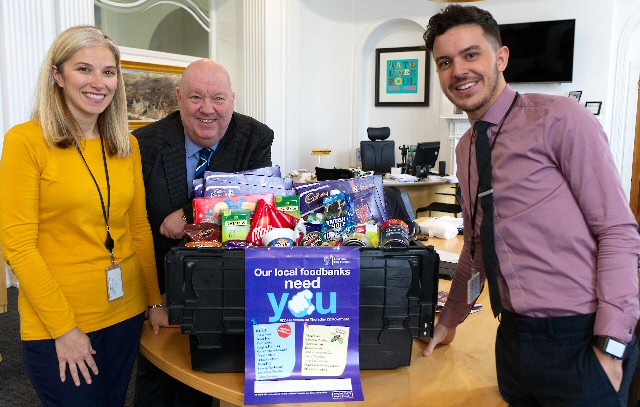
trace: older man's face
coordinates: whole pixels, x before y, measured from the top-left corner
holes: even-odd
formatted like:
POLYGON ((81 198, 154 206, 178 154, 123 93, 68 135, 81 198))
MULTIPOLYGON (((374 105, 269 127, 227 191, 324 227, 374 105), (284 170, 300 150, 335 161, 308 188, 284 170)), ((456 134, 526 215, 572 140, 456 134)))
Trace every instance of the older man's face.
POLYGON ((202 60, 192 63, 185 71, 181 84, 177 91, 177 95, 182 123, 188 136, 199 145, 205 147, 210 147, 218 143, 225 133, 229 125, 234 109, 234 95, 232 91, 229 76, 222 66, 211 61, 202 60))

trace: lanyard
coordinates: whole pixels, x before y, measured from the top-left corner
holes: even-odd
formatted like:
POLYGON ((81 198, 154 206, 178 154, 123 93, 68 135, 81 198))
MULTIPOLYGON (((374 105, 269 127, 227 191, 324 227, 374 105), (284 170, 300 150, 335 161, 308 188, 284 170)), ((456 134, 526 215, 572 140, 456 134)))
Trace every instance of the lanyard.
MULTIPOLYGON (((483 174, 478 174, 478 185, 476 189, 476 193, 471 218, 471 242, 470 253, 473 261, 475 257, 475 228, 478 208, 480 181, 483 174)), ((501 120, 490 148, 491 153, 493 149, 500 133, 503 125, 505 121, 512 111, 519 97, 519 93, 517 91, 515 96, 504 116, 501 120)), ((471 197, 471 175, 471 149, 472 145, 471 142, 472 138, 470 138, 469 155, 468 161, 469 165, 468 172, 468 183, 469 197, 471 197)), ((473 140, 477 141, 477 134, 474 128, 473 133, 473 140)), ((476 160, 477 162, 477 155, 476 160)))
POLYGON ((111 235, 109 226, 110 208, 110 183, 105 150, 102 136, 100 136, 103 160, 107 184, 107 204, 105 208, 104 199, 100 187, 83 154, 80 148, 77 145, 76 147, 82 158, 93 180, 98 192, 100 199, 103 215, 107 229, 107 237, 105 243, 105 247, 110 253, 111 260, 112 264, 115 264, 115 257, 113 252, 114 246, 114 241, 111 235))

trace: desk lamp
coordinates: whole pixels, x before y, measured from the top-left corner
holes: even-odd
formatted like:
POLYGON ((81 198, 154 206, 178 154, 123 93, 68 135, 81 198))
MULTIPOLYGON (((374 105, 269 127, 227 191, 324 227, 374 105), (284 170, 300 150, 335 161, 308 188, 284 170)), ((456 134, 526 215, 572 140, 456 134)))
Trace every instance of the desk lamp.
POLYGON ((318 167, 321 167, 321 156, 325 155, 329 155, 333 152, 332 151, 331 149, 321 148, 317 148, 319 149, 314 149, 311 151, 311 155, 319 156, 318 157, 318 167))

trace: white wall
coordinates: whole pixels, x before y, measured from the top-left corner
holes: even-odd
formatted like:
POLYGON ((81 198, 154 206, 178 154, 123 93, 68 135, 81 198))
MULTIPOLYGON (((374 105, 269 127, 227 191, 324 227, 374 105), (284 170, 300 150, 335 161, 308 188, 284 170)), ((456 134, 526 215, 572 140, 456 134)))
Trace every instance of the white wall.
MULTIPOLYGON (((91 0, 16 0, 14 1, 0 1, 0 98, 1 130, 3 135, 13 126, 29 119, 40 68, 50 44, 58 33, 74 25, 83 24, 93 24, 93 7, 91 0)), ((4 136, 0 140, 0 152, 2 147, 4 136)))
MULTIPOLYGON (((366 136, 367 126, 389 126, 397 146, 439 139, 448 155, 448 122, 441 117, 451 114, 451 105, 442 95, 433 66, 431 66, 429 107, 374 107, 374 60, 376 48, 421 45, 423 31, 429 18, 445 4, 418 0, 287 0, 288 8, 284 9, 281 2, 266 3, 270 13, 291 11, 298 20, 299 46, 287 44, 280 55, 294 55, 291 65, 296 70, 289 83, 285 77, 280 81, 292 90, 277 101, 288 109, 280 109, 290 123, 284 138, 276 138, 275 151, 287 150, 278 163, 288 170, 316 165, 317 159, 309 154, 312 149, 317 147, 332 148, 333 154, 322 159, 323 166, 347 166, 355 162, 355 149, 366 136)), ((600 119, 611 137, 614 156, 626 182, 632 144, 635 102, 635 81, 628 77, 640 62, 640 2, 633 0, 486 0, 478 5, 491 11, 500 23, 573 18, 577 20, 576 45, 573 84, 513 85, 520 92, 538 92, 565 95, 572 90, 583 90, 582 101, 603 101, 600 119), (626 35, 628 40, 623 57, 619 55, 620 37, 626 35), (621 88, 627 96, 622 101, 619 96, 621 88), (620 116, 625 108, 631 112, 620 116), (628 34, 630 24, 635 32, 628 34)), ((11 126, 27 119, 40 63, 55 34, 71 24, 91 22, 93 0, 0 1, 0 124, 3 134, 11 126)), ((212 0, 215 11, 217 42, 210 47, 215 55, 230 71, 237 95, 237 109, 245 111, 247 89, 242 81, 248 68, 245 62, 244 25, 250 24, 242 14, 248 0, 212 0)))
POLYGON ((216 27, 217 49, 217 55, 210 56, 225 66, 229 73, 231 78, 233 90, 236 92, 235 107, 238 112, 245 112, 245 99, 244 101, 245 88, 242 79, 244 76, 243 63, 242 59, 244 51, 243 43, 242 8, 242 2, 235 0, 217 0, 217 18, 218 26, 216 27))
MULTIPOLYGON (((429 17, 445 5, 423 0, 407 0, 390 2, 385 0, 302 0, 301 15, 301 88, 304 102, 301 107, 300 150, 302 166, 313 167, 317 161, 308 155, 313 146, 330 148, 335 152, 329 157, 323 158, 323 166, 346 166, 353 164, 354 151, 358 140, 366 139, 366 126, 389 126, 397 145, 433 140, 447 141, 448 126, 446 120, 439 118, 450 113, 448 101, 442 102, 443 97, 432 65, 430 105, 425 108, 387 107, 375 107, 373 93, 375 48, 421 45, 423 32, 429 17)), ((576 18, 576 30, 573 83, 559 84, 518 84, 513 86, 520 92, 538 92, 566 96, 571 90, 579 90, 583 92, 581 101, 603 101, 600 119, 608 132, 611 126, 610 111, 614 96, 609 94, 614 67, 611 62, 620 27, 613 27, 640 7, 637 0, 604 1, 600 0, 487 0, 477 5, 490 11, 499 23, 505 23, 576 18)))

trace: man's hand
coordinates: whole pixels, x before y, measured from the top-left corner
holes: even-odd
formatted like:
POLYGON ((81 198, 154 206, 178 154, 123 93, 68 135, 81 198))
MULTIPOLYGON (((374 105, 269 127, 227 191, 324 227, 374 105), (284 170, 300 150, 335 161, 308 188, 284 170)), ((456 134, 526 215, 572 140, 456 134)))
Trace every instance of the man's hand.
POLYGON ((441 344, 445 345, 451 343, 455 337, 456 332, 456 328, 450 329, 443 325, 439 323, 434 327, 434 334, 432 338, 426 337, 421 337, 420 339, 428 343, 428 345, 423 351, 423 356, 427 356, 431 355, 436 345, 441 344))
POLYGON ((165 236, 169 238, 178 240, 183 238, 185 236, 184 229, 186 222, 183 218, 184 213, 182 209, 178 209, 178 210, 168 215, 160 226, 160 233, 165 236))
POLYGON ((614 359, 606 355, 597 347, 593 347, 596 356, 601 364, 603 368, 614 388, 617 393, 620 389, 623 376, 623 361, 614 359))
POLYGON ((80 386, 81 382, 78 373, 79 370, 87 384, 91 384, 92 380, 88 368, 90 368, 94 375, 98 375, 98 368, 94 360, 92 355, 96 354, 90 343, 90 338, 82 331, 77 327, 56 339, 55 340, 55 345, 57 356, 59 363, 60 380, 65 383, 66 377, 66 367, 68 363, 72 378, 76 386, 80 386))

